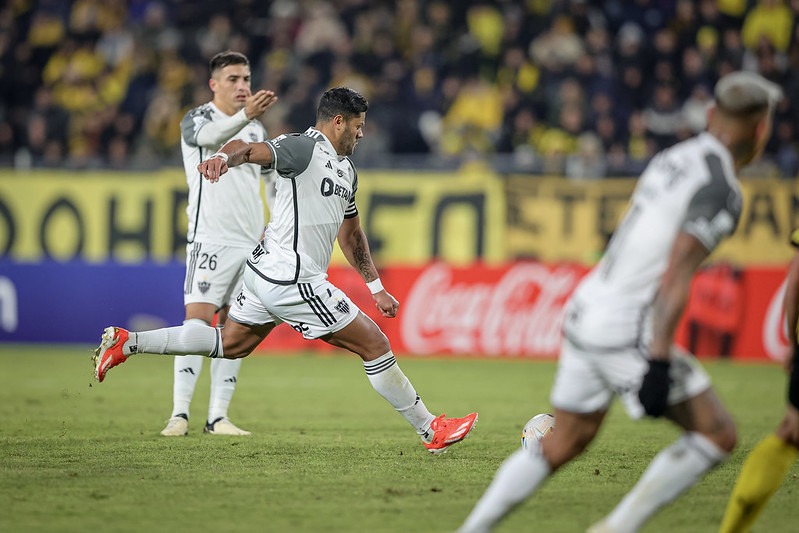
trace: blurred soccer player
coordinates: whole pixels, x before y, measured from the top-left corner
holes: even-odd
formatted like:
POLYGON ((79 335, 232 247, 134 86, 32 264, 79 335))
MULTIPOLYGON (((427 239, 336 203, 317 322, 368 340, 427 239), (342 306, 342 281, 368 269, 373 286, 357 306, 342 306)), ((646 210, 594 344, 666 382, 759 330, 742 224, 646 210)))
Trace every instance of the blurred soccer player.
MULTIPOLYGON (((212 101, 189 111, 181 122, 182 155, 189 189, 187 210, 188 222, 186 273, 184 287, 185 322, 209 326, 218 311, 218 327, 224 327, 231 299, 240 291, 246 260, 264 228, 263 207, 260 194, 261 173, 266 177, 267 201, 273 196, 274 182, 273 173, 255 164, 246 164, 231 170, 232 178, 216 187, 208 187, 197 168, 201 161, 231 139, 261 141, 267 138, 263 125, 257 120, 278 98, 270 91, 261 90, 252 95, 250 66, 246 55, 226 50, 211 58, 209 85, 214 95, 212 101)), ((229 406, 236 386, 241 360, 214 359, 211 363, 211 385, 208 415, 204 431, 216 435, 247 435, 251 434, 237 427, 227 418, 229 406)), ((188 433, 189 407, 203 363, 203 356, 175 357, 172 414, 161 434, 165 436, 182 436, 188 433)))
MULTIPOLYGON (((799 250, 794 255, 787 272, 784 305, 791 351, 786 356, 786 369, 789 373, 788 403, 784 417, 774 433, 761 440, 749 454, 733 489, 720 529, 720 533, 745 533, 751 530, 753 524, 771 497, 780 486, 787 472, 799 456, 799 344, 797 340, 797 329, 799 329, 799 250)), ((791 243, 795 248, 799 249, 799 230, 795 230, 791 237, 791 243)))
MULTIPOLYGON (((275 206, 264 238, 251 254, 244 275, 244 286, 231 308, 226 327, 220 331, 203 324, 187 323, 182 326, 138 333, 107 327, 95 356, 95 375, 101 382, 109 369, 124 362, 130 355, 144 353, 185 355, 199 353, 208 357, 235 359, 248 356, 279 322, 286 322, 307 339, 321 338, 332 345, 350 350, 362 358, 365 372, 371 384, 413 427, 431 453, 438 454, 467 437, 477 420, 477 412, 458 419, 432 415, 400 368, 385 335, 344 293, 327 280, 327 272, 335 240, 352 266, 359 272, 372 294, 377 308, 384 317, 396 317, 399 303, 383 287, 372 259, 366 237, 361 227, 355 199, 358 186, 357 174, 349 157, 362 137, 368 103, 362 95, 348 88, 338 87, 325 92, 318 107, 316 125, 302 133, 281 136, 265 142, 231 141, 199 165, 199 172, 214 183, 232 168, 249 162, 272 168, 278 173, 275 206)), ((226 176, 223 180, 236 180, 237 176, 226 176)))
POLYGON ((733 232, 740 215, 742 197, 735 173, 762 152, 771 131, 772 111, 780 90, 758 75, 739 72, 724 77, 715 87, 715 106, 708 111, 708 131, 657 154, 640 177, 630 205, 599 264, 582 281, 567 305, 560 359, 551 397, 558 429, 538 445, 516 451, 501 465, 494 479, 459 531, 466 533, 489 531, 559 468, 583 452, 596 435, 614 397, 618 396, 632 418, 665 416, 685 431, 680 438, 656 456, 637 484, 608 516, 589 530, 593 532, 635 532, 657 511, 694 484, 702 475, 724 459, 736 444, 735 425, 711 387, 709 378, 694 357, 673 347, 674 333, 686 303, 694 271, 721 241, 733 232))

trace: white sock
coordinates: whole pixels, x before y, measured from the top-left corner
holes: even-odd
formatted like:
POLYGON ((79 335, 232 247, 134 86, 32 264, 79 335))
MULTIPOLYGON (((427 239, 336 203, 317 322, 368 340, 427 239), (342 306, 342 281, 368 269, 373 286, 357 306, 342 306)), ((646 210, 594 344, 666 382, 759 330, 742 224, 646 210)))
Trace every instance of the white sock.
POLYGON ((204 357, 196 355, 191 355, 187 356, 176 356, 174 362, 173 403, 173 408, 171 416, 174 417, 180 414, 184 414, 188 417, 190 411, 189 408, 196 384, 203 365, 204 357))
MULTIPOLYGON (((408 379, 398 366, 394 354, 390 351, 374 360, 370 361, 364 361, 364 369, 373 388, 393 406, 415 429, 420 436, 426 434, 434 418, 418 395, 408 379)), ((427 438, 432 439, 431 435, 427 438)))
POLYGON ((521 503, 535 491, 547 478, 551 472, 550 466, 540 451, 540 446, 536 443, 526 449, 519 449, 509 456, 498 469, 493 480, 464 523, 458 531, 460 533, 486 533, 492 529, 514 508, 521 503))
POLYGON ((123 351, 128 355, 144 353, 153 354, 192 355, 198 354, 206 357, 217 358, 223 357, 221 331, 213 327, 188 321, 185 325, 140 332, 131 332, 128 340, 124 345, 123 351))
POLYGON ((243 359, 215 359, 211 361, 211 379, 210 398, 208 416, 208 422, 213 422, 219 418, 227 417, 228 408, 232 398, 236 386, 238 373, 243 359))
POLYGON ((638 482, 605 520, 608 527, 613 531, 621 533, 635 532, 657 511, 694 484, 706 472, 726 458, 727 454, 700 433, 691 432, 685 434, 673 444, 659 453, 653 460, 638 482))
MULTIPOLYGON (((173 403, 172 418, 182 413, 188 417, 190 411, 190 405, 196 384, 203 366, 204 357, 196 355, 191 355, 187 356, 175 356, 174 367, 173 390, 173 403)), ((195 318, 184 320, 183 324, 191 323, 208 326, 208 323, 200 319, 195 318)))

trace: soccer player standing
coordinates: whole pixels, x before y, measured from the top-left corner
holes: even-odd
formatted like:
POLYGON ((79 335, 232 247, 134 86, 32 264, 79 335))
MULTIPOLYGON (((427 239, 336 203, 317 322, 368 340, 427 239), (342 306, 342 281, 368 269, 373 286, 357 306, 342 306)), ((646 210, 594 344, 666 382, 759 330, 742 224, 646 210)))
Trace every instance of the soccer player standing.
POLYGON ((709 110, 707 131, 657 154, 640 177, 629 206, 602 259, 582 281, 567 305, 562 346, 551 398, 558 429, 537 445, 516 451, 501 465, 494 479, 459 531, 466 533, 490 531, 508 513, 540 487, 551 474, 583 452, 596 435, 614 397, 618 396, 632 418, 665 416, 685 432, 675 443, 660 452, 618 507, 588 531, 625 533, 637 531, 654 513, 694 484, 701 476, 727 457, 736 444, 735 425, 711 386, 710 379, 694 357, 673 347, 674 333, 687 301, 691 280, 700 263, 734 230, 741 212, 742 197, 736 175, 739 169, 761 154, 771 132, 773 107, 781 95, 778 87, 756 74, 737 72, 723 77, 715 87, 715 105, 709 110))
MULTIPOLYGON (((185 322, 209 326, 218 311, 218 327, 224 327, 230 303, 240 290, 246 261, 264 227, 264 216, 260 192, 261 174, 266 178, 267 202, 274 187, 273 173, 255 164, 245 164, 231 170, 232 178, 214 187, 209 186, 197 169, 201 161, 231 139, 262 141, 267 138, 263 125, 257 120, 278 98, 270 91, 261 90, 252 95, 250 65, 247 57, 239 52, 224 51, 210 59, 210 87, 214 95, 212 101, 190 110, 181 121, 181 149, 189 189, 187 210, 188 220, 186 271, 184 287, 185 322)), ((211 362, 211 387, 207 421, 203 431, 215 435, 247 435, 251 434, 235 426, 226 416, 236 386, 241 360, 216 359, 211 362)), ((203 356, 175 357, 172 414, 161 434, 165 436, 182 436, 188 433, 189 407, 203 363, 203 356)))
POLYGON ((788 267, 784 304, 790 351, 786 355, 786 369, 789 373, 788 402, 784 417, 775 432, 762 439, 749 454, 740 473, 730 497, 719 533, 745 533, 750 531, 753 524, 771 497, 780 486, 787 472, 799 456, 799 344, 797 340, 797 329, 799 329, 799 230, 795 230, 791 237, 791 244, 798 249, 788 267))
MULTIPOLYGON (((340 290, 327 280, 327 271, 336 238, 347 260, 360 274, 372 294, 378 311, 385 317, 396 317, 399 302, 383 288, 361 225, 355 200, 358 186, 358 176, 349 157, 362 137, 368 103, 363 96, 349 88, 339 87, 325 91, 318 106, 316 125, 302 133, 283 135, 265 142, 231 141, 199 165, 199 172, 214 183, 231 169, 250 162, 277 171, 277 194, 271 218, 262 241, 254 248, 246 264, 244 286, 231 308, 226 326, 222 331, 198 323, 144 332, 132 332, 108 326, 95 355, 95 377, 101 382, 109 369, 124 362, 130 355, 143 353, 184 355, 198 353, 208 357, 236 359, 249 355, 277 324, 284 321, 309 340, 318 338, 361 356, 369 383, 410 423, 431 453, 438 454, 467 437, 477 420, 477 412, 458 419, 432 415, 400 368, 383 331, 340 290)), ((221 181, 237 179, 228 175, 221 181)))

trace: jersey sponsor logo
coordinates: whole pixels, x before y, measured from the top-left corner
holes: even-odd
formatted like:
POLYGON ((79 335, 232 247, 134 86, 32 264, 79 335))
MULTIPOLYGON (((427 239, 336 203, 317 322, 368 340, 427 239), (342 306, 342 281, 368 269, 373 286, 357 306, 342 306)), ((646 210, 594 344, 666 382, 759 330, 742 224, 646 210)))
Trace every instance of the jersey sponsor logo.
POLYGON ((323 197, 337 196, 349 202, 353 194, 349 189, 339 184, 335 184, 331 178, 326 177, 321 181, 320 191, 323 197))

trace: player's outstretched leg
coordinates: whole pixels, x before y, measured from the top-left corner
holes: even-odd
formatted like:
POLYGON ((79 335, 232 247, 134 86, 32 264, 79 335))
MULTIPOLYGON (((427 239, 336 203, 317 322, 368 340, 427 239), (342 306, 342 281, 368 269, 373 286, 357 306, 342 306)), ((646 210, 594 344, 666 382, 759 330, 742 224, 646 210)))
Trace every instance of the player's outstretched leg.
POLYGON ((429 451, 436 455, 444 452, 450 447, 468 437, 478 419, 478 413, 473 413, 461 418, 447 418, 443 414, 436 417, 429 411, 409 380, 400 368, 385 335, 373 321, 361 312, 356 310, 357 316, 347 325, 324 340, 331 344, 349 350, 362 358, 366 375, 375 391, 393 406, 397 412, 401 414, 416 431, 429 451))
POLYGON ((125 362, 127 358, 123 353, 123 347, 129 336, 128 331, 121 328, 113 327, 107 327, 103 333, 101 343, 95 352, 93 357, 94 371, 95 378, 101 383, 104 379, 108 370, 125 362))
MULTIPOLYGON (((206 357, 215 358, 224 356, 221 334, 217 328, 199 324, 188 323, 184 325, 141 332, 130 332, 122 328, 112 326, 105 328, 100 346, 96 350, 93 358, 95 379, 102 382, 110 369, 125 362, 130 355, 138 354, 202 355, 206 357)), ((257 341, 265 335, 259 330, 246 340, 250 343, 245 346, 257 345, 257 341)), ((241 354, 234 354, 234 357, 243 357, 248 351, 241 354)), ((234 338, 233 342, 241 340, 234 338)))

